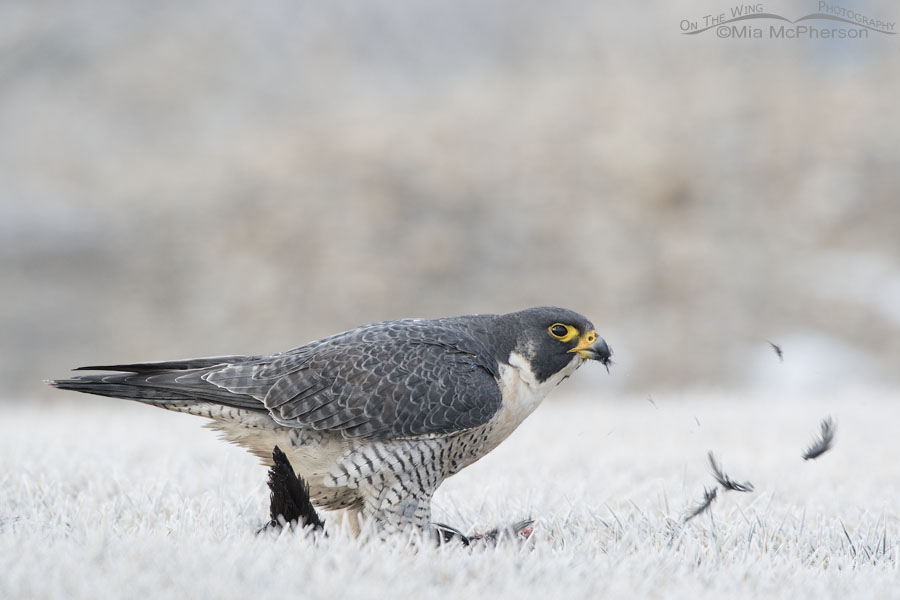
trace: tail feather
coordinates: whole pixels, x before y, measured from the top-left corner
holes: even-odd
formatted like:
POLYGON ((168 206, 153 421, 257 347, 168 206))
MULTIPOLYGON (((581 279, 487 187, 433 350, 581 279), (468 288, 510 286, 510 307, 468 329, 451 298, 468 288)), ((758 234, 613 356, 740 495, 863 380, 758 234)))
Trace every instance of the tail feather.
POLYGON ((169 361, 149 362, 113 365, 84 366, 73 369, 77 371, 108 371, 138 373, 157 372, 163 371, 205 369, 216 366, 256 360, 263 357, 257 356, 232 355, 228 356, 209 357, 169 361))
POLYGON ((103 396, 133 400, 163 407, 196 403, 209 403, 262 412, 267 410, 259 399, 246 394, 236 393, 207 382, 203 377, 207 370, 216 366, 251 360, 255 357, 213 357, 200 359, 138 364, 83 367, 75 370, 101 370, 118 372, 113 374, 84 375, 67 379, 48 381, 50 385, 56 388, 103 396))
POLYGON ((122 384, 106 381, 99 377, 89 377, 50 381, 49 384, 56 388, 103 396, 144 401, 153 401, 162 402, 191 400, 189 396, 163 389, 142 387, 134 385, 122 384))

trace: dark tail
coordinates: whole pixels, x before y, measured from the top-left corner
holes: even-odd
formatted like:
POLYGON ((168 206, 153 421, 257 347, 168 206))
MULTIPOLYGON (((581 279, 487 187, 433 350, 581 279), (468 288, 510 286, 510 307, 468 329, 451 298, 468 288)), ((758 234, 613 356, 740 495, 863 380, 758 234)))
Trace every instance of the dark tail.
POLYGON ((113 371, 117 373, 84 375, 67 379, 48 381, 55 388, 109 397, 128 399, 170 408, 192 404, 209 402, 237 408, 261 411, 265 410, 261 401, 249 395, 232 392, 207 382, 202 376, 210 369, 239 362, 251 361, 259 357, 229 356, 175 361, 80 367, 76 371, 91 370, 113 371))

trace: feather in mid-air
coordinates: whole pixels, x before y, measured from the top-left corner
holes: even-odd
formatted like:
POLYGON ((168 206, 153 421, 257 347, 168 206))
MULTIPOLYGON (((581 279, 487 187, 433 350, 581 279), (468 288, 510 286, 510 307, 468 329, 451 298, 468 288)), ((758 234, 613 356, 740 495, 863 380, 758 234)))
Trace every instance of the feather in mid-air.
POLYGON ((699 504, 689 515, 685 517, 684 522, 685 523, 708 510, 711 506, 717 496, 717 487, 704 489, 704 498, 699 504))
POLYGON ((820 434, 808 448, 803 452, 802 457, 805 461, 817 458, 832 448, 835 433, 836 425, 831 417, 827 417, 821 421, 820 428, 820 434))
POLYGON ((753 484, 748 481, 741 483, 734 481, 725 473, 721 466, 717 461, 712 451, 708 451, 708 456, 713 475, 717 482, 726 490, 731 490, 741 492, 752 492, 754 488, 753 484))

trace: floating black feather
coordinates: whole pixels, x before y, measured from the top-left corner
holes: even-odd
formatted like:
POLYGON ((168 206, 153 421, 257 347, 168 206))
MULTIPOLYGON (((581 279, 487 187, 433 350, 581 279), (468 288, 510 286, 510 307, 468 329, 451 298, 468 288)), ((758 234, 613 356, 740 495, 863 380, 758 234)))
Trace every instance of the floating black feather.
POLYGON ((709 489, 704 489, 704 497, 700 504, 684 519, 685 523, 690 520, 708 510, 717 496, 717 488, 714 487, 709 489))
POLYGON ((739 483, 731 479, 723 470, 716 460, 712 451, 708 451, 708 456, 714 478, 724 489, 742 492, 751 492, 755 490, 753 484, 748 481, 739 483))
POLYGON ((836 425, 831 417, 827 417, 821 421, 820 428, 820 436, 814 440, 813 444, 808 447, 804 452, 802 456, 804 460, 815 459, 831 449, 833 442, 835 433, 836 425))
POLYGON ((778 345, 770 341, 768 341, 769 344, 772 348, 778 357, 781 363, 784 361, 782 348, 778 345))

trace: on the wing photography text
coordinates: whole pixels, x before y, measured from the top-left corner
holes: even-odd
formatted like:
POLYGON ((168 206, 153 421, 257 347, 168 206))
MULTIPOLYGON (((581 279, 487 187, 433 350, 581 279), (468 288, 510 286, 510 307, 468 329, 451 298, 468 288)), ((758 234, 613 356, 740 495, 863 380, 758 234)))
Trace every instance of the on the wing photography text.
POLYGON ((734 5, 728 12, 704 15, 695 19, 682 19, 678 25, 683 35, 694 35, 714 31, 717 38, 724 39, 868 39, 873 36, 896 35, 896 22, 882 18, 875 18, 865 13, 820 0, 814 12, 792 19, 782 15, 766 11, 763 3, 734 5))

